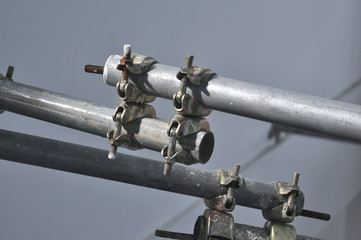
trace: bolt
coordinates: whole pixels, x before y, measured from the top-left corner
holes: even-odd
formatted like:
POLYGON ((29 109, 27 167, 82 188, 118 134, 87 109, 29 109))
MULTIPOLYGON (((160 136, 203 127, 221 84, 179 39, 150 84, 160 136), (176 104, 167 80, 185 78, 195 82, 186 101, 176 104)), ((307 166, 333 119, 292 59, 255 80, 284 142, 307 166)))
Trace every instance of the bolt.
POLYGON ((99 66, 93 65, 87 64, 89 65, 85 65, 84 70, 85 72, 99 74, 103 74, 104 68, 103 66, 99 66))
POLYGON ((237 163, 234 167, 232 174, 232 176, 238 176, 239 174, 240 169, 240 165, 238 164, 237 163))
POLYGON ((190 69, 192 67, 194 56, 190 55, 188 57, 187 55, 186 61, 186 65, 185 63, 186 68, 190 69))
POLYGON ((172 163, 169 162, 165 162, 163 173, 163 175, 168 176, 170 175, 172 168, 172 163))
POLYGON ((300 174, 296 172, 295 171, 293 178, 292 184, 293 186, 297 186, 298 184, 300 174))
MULTIPOLYGON (((113 131, 112 141, 114 142, 116 138, 120 135, 121 131, 121 125, 120 121, 121 117, 121 113, 117 113, 115 121, 116 121, 115 126, 114 133, 113 131)), ((116 159, 117 145, 113 143, 111 143, 110 150, 108 154, 108 158, 111 159, 116 159)))
POLYGON ((131 55, 131 45, 127 44, 125 44, 123 48, 123 57, 129 59, 130 59, 131 55))
POLYGON ((11 79, 12 79, 14 70, 14 66, 8 66, 7 73, 6 74, 6 78, 11 79))
MULTIPOLYGON (((233 201, 234 192, 234 188, 232 188, 236 186, 230 186, 228 189, 227 194, 227 198, 226 207, 229 208, 230 208, 233 201)), ((232 176, 234 176, 235 177, 239 175, 240 167, 239 163, 238 165, 237 163, 234 167, 234 168, 232 172, 232 176)))
POLYGON ((170 173, 172 168, 173 162, 171 162, 171 157, 174 155, 176 143, 176 139, 175 134, 176 128, 174 127, 170 129, 169 136, 169 142, 167 152, 167 157, 165 157, 165 162, 163 174, 164 175, 168 176, 170 173))
MULTIPOLYGON (((288 216, 292 216, 294 211, 295 206, 294 201, 296 194, 294 191, 289 197, 287 203, 287 209, 286 213, 288 216)), ((294 187, 298 185, 298 182, 300 174, 296 172, 295 172, 293 177, 292 186, 294 186, 294 187)))

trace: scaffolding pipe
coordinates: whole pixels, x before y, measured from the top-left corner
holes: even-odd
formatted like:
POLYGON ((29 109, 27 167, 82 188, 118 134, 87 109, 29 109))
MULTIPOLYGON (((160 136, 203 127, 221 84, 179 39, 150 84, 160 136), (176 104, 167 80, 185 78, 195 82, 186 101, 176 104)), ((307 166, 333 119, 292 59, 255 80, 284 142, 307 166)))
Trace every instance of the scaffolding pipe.
MULTIPOLYGON (((315 132, 338 138, 345 139, 356 142, 361 142, 361 106, 342 102, 279 89, 219 76, 215 76, 205 86, 192 86, 186 91, 191 95, 200 103, 215 110, 288 126, 315 132)), ((180 89, 180 81, 175 77, 181 68, 160 64, 154 64, 146 74, 140 75, 130 75, 130 80, 146 93, 168 99, 172 99, 172 96, 180 89)), ((122 77, 121 71, 117 70, 117 66, 121 57, 118 55, 112 55, 108 59, 104 67, 103 76, 105 82, 110 85, 114 86, 122 77)))
MULTIPOLYGON (((136 185, 197 197, 209 199, 227 193, 227 187, 223 186, 218 182, 216 173, 183 166, 179 165, 175 165, 170 176, 163 176, 163 162, 117 153, 117 160, 111 160, 107 158, 107 151, 65 142, 8 131, 0 129, 0 159, 69 172, 136 185)), ((234 196, 238 205, 259 209, 270 209, 287 201, 288 197, 278 194, 273 185, 269 183, 258 182, 243 178, 239 188, 234 189, 234 196)), ((304 204, 304 196, 301 191, 295 198, 296 212, 301 214, 304 204)))
MULTIPOLYGON (((114 128, 114 123, 112 117, 114 110, 110 108, 97 104, 81 100, 61 94, 34 87, 4 79, 0 79, 0 108, 12 112, 64 126, 103 137, 107 137, 107 133, 114 128)), ((169 138, 167 134, 168 123, 156 118, 144 118, 125 124, 122 128, 122 134, 130 133, 134 135, 136 139, 143 148, 159 151, 169 142, 169 138)), ((213 152, 214 138, 212 133, 203 131, 181 138, 177 144, 176 151, 184 150, 189 151, 196 162, 205 163, 209 160, 213 152)))

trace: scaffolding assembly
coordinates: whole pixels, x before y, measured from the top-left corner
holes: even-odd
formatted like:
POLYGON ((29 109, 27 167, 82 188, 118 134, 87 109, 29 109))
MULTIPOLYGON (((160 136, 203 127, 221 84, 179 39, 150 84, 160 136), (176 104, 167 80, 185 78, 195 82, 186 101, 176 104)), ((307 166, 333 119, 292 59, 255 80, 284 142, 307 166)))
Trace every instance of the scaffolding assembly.
POLYGON ((203 240, 208 239, 308 239, 302 236, 297 236, 295 228, 291 224, 297 215, 325 220, 331 219, 328 214, 304 209, 305 196, 298 185, 299 174, 295 173, 292 182, 280 182, 266 183, 250 180, 239 175, 240 166, 236 165, 232 171, 219 169, 213 172, 209 172, 181 165, 206 164, 211 158, 214 145, 214 137, 206 117, 215 110, 270 122, 279 126, 319 135, 357 143, 361 143, 361 106, 297 93, 249 83, 242 81, 218 76, 208 68, 193 66, 193 56, 188 56, 184 67, 178 68, 160 64, 154 58, 131 53, 131 45, 124 45, 123 56, 111 55, 103 66, 85 65, 85 72, 102 74, 106 84, 116 87, 120 102, 115 110, 104 106, 57 93, 15 82, 12 78, 13 68, 9 68, 6 76, 0 75, 0 108, 5 110, 82 131, 109 139, 110 147, 108 151, 88 147, 4 130, 0 130, 0 158, 6 160, 80 174, 203 198, 207 209, 197 220, 192 234, 179 233, 157 230, 155 235, 166 238, 203 240), (236 205, 260 209, 267 223, 261 228, 235 223, 231 214, 236 205), (150 104, 157 96, 172 100, 175 114, 169 123, 157 118, 155 110, 150 104), (124 147, 134 150, 144 148, 160 152, 163 162, 117 153, 117 147, 124 147), (16 144, 16 152, 11 148, 16 144))

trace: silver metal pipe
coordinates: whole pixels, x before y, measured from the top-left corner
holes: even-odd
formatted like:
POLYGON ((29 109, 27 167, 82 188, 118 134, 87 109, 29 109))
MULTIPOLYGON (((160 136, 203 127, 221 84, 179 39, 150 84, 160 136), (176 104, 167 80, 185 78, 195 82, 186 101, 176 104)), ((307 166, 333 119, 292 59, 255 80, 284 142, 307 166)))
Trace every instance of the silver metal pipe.
MULTIPOLYGON (((85 175, 157 189, 182 194, 209 199, 227 193, 227 187, 220 184, 216 173, 188 167, 178 164, 173 167, 172 173, 168 176, 163 176, 163 162, 119 153, 117 153, 118 162, 107 158, 107 151, 103 150, 55 140, 8 131, 0 129, 0 159, 69 172, 85 175)), ((234 190, 234 195, 237 205, 245 206, 258 209, 269 209, 282 204, 287 201, 287 197, 279 194, 272 183, 257 182, 249 179, 242 178, 242 185, 234 190)), ((300 214, 304 205, 304 196, 301 191, 295 198, 296 211, 300 214)))
MULTIPOLYGON (((115 124, 112 119, 114 109, 109 108, 101 105, 81 100, 61 94, 49 91, 4 79, 0 79, 0 108, 5 110, 71 128, 103 137, 107 137, 107 133, 114 128, 115 124)), ((161 120, 153 118, 144 118, 124 125, 122 129, 122 134, 128 133, 133 134, 143 148, 159 151, 168 144, 169 138, 167 134, 168 123, 161 120)), ((184 150, 189 151, 194 159, 200 163, 206 163, 211 156, 214 144, 214 138, 212 132, 201 132, 188 136, 180 140, 176 147, 176 151, 184 150)))
MULTIPOLYGON (((361 142, 361 106, 342 102, 274 88, 219 76, 215 76, 210 80, 206 86, 193 86, 186 91, 199 102, 207 107, 224 112, 302 129, 324 134, 335 137, 348 139, 357 142, 361 142)), ((179 89, 180 85, 180 81, 176 78, 179 68, 160 64, 154 64, 146 74, 140 75, 130 75, 130 79, 141 89, 148 94, 170 99, 179 89)), ((121 72, 116 69, 116 66, 119 62, 120 56, 116 55, 111 55, 104 66, 103 78, 106 83, 114 86, 121 77, 121 72)))

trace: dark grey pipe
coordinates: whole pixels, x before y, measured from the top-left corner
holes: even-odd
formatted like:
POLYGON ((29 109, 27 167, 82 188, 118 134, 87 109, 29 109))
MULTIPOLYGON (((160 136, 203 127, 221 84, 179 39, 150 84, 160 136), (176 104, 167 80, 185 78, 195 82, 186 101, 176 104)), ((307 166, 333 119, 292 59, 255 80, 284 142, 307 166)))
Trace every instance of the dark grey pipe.
MULTIPOLYGON (((103 137, 107 137, 107 132, 114 129, 114 123, 112 117, 114 109, 109 108, 98 104, 92 103, 57 93, 15 82, 4 79, 0 79, 0 108, 12 112, 49 122, 93 134, 103 137)), ((124 125, 122 129, 122 133, 132 133, 143 148, 159 151, 169 142, 169 138, 167 134, 168 123, 159 119, 151 118, 144 118, 124 125)), ((214 139, 212 132, 201 132, 185 137, 180 140, 181 145, 177 144, 176 151, 183 149, 190 152, 195 162, 206 163, 210 158, 213 151, 214 139)))
MULTIPOLYGON (((339 138, 346 139, 356 142, 361 142, 361 106, 342 102, 274 88, 255 84, 239 80, 216 76, 211 79, 207 85, 191 87, 188 93, 193 96, 196 100, 207 107, 217 110, 247 117, 307 130, 339 138)), ((140 75, 131 75, 130 78, 140 89, 149 94, 169 99, 179 90, 180 82, 176 77, 180 67, 174 67, 161 64, 154 64, 146 74, 140 75)), ((110 85, 115 85, 121 78, 121 72, 116 69, 116 66, 119 62, 120 56, 116 55, 111 55, 105 64, 103 76, 106 83, 110 85)))
MULTIPOLYGON (((163 176, 163 162, 117 153, 117 160, 109 160, 107 157, 107 151, 64 142, 18 133, 8 131, 4 130, 0 130, 0 159, 48 168, 106 179, 116 181, 183 194, 203 198, 210 198, 227 193, 227 188, 219 184, 215 173, 192 168, 179 165, 175 165, 170 176, 163 176)), ((269 209, 279 205, 288 200, 277 193, 273 185, 268 183, 256 182, 252 180, 243 179, 243 183, 239 188, 235 189, 234 194, 238 205, 259 209, 269 209)), ((301 212, 304 205, 304 196, 301 191, 294 201, 297 207, 297 212, 301 212)))

